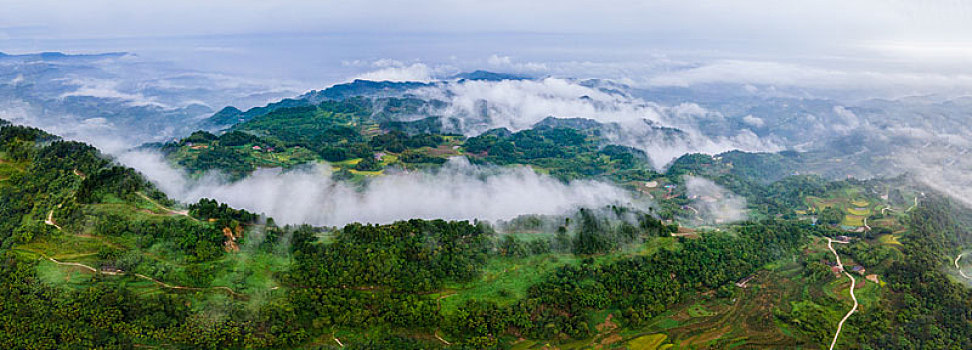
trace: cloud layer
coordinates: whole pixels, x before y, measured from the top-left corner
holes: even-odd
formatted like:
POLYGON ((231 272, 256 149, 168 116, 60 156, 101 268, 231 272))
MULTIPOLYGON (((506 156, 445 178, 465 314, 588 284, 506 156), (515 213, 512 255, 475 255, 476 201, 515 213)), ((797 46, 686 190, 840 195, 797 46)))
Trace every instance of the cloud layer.
POLYGON ((502 168, 471 165, 463 158, 454 158, 438 171, 403 173, 374 178, 361 188, 347 183, 331 181, 329 168, 323 165, 285 173, 277 169, 263 169, 240 181, 228 183, 213 175, 199 180, 187 180, 179 170, 171 169, 160 155, 144 152, 129 152, 118 157, 122 162, 144 173, 170 195, 185 202, 194 202, 200 198, 213 198, 236 207, 267 214, 279 222, 292 224, 305 223, 334 226, 352 222, 385 223, 413 218, 469 220, 476 219, 492 221, 510 219, 523 214, 557 215, 568 213, 579 208, 596 208, 613 204, 647 207, 645 203, 632 197, 631 193, 606 183, 591 181, 578 181, 564 183, 526 168, 502 168))
POLYGON ((468 81, 419 89, 413 93, 425 98, 447 101, 448 106, 434 113, 460 120, 461 132, 467 135, 477 135, 489 129, 504 128, 514 131, 528 129, 547 117, 570 118, 584 118, 618 125, 603 131, 606 138, 612 142, 644 150, 656 168, 662 168, 673 159, 686 153, 697 152, 714 154, 736 149, 747 151, 777 151, 783 148, 771 138, 762 139, 748 129, 727 130, 721 135, 705 134, 703 125, 714 119, 725 119, 721 114, 691 103, 664 106, 628 95, 619 87, 608 81, 595 81, 579 82, 571 79, 546 78, 535 80, 468 81))
POLYGON ((688 218, 706 224, 723 224, 747 219, 746 202, 745 198, 734 194, 730 191, 705 178, 690 176, 686 176, 685 183, 687 190, 687 195, 693 202, 686 208, 696 214, 694 217, 688 218))

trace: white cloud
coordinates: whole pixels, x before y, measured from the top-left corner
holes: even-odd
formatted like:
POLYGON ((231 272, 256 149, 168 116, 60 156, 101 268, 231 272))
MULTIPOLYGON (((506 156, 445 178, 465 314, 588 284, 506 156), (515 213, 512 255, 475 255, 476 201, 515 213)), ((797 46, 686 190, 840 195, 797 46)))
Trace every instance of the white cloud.
POLYGON ((757 128, 761 128, 765 125, 765 121, 762 118, 756 117, 752 115, 747 115, 742 118, 743 122, 757 128))
POLYGON ((762 139, 747 129, 720 136, 708 136, 700 131, 700 123, 725 119, 722 115, 692 103, 684 103, 669 108, 621 94, 610 93, 582 85, 568 79, 546 78, 538 80, 500 81, 469 81, 420 89, 415 94, 450 102, 449 106, 437 113, 461 120, 462 133, 476 135, 493 128, 506 128, 512 131, 527 129, 547 117, 592 119, 604 123, 619 123, 620 129, 604 133, 611 142, 645 150, 656 168, 662 168, 671 160, 689 152, 697 152, 713 154, 736 149, 748 151, 777 151, 783 149, 772 139, 762 139), (681 132, 673 132, 659 127, 678 128, 681 132))
POLYGON ((136 106, 155 106, 165 108, 170 107, 159 102, 154 98, 146 96, 140 93, 133 93, 123 92, 119 90, 120 81, 112 80, 88 78, 82 79, 74 79, 69 83, 78 86, 76 90, 64 93, 59 96, 62 98, 74 96, 104 98, 117 99, 127 101, 129 105, 136 106))
POLYGON ((398 82, 405 81, 412 81, 427 82, 432 80, 432 70, 426 65, 422 63, 415 63, 406 65, 396 61, 380 61, 376 66, 383 68, 358 75, 354 79, 370 80, 377 81, 394 81, 398 82))
POLYGON ((487 63, 490 68, 500 70, 505 72, 522 73, 534 73, 545 72, 549 70, 546 64, 534 62, 516 62, 509 56, 501 56, 494 54, 487 59, 487 63))
POLYGON ((499 168, 470 165, 464 158, 454 158, 437 172, 417 172, 389 175, 372 179, 360 190, 349 184, 330 180, 330 169, 323 165, 298 171, 282 172, 278 169, 263 169, 240 181, 229 184, 212 175, 198 181, 188 180, 178 171, 171 168, 160 155, 144 152, 129 152, 119 157, 122 162, 144 173, 167 193, 183 201, 192 202, 204 197, 217 199, 232 206, 270 215, 282 223, 309 223, 317 225, 341 225, 352 222, 386 223, 413 218, 504 220, 525 214, 555 215, 568 213, 581 207, 594 208, 615 204, 642 206, 629 192, 605 183, 590 181, 561 182, 548 176, 538 174, 529 168, 499 168))
POLYGON ((685 176, 685 183, 687 190, 687 196, 693 201, 687 208, 696 214, 688 220, 697 220, 706 224, 722 224, 747 219, 746 201, 744 197, 739 196, 707 179, 693 176, 685 176))
POLYGON ((788 87, 800 87, 831 91, 850 90, 866 91, 872 95, 884 96, 889 94, 904 95, 916 94, 920 91, 946 93, 957 96, 965 95, 972 86, 972 74, 964 73, 949 73, 930 71, 911 71, 899 69, 893 66, 879 65, 870 68, 856 67, 834 68, 824 68, 814 65, 765 61, 722 60, 688 69, 678 70, 653 76, 646 81, 649 86, 677 86, 684 87, 701 84, 721 83, 752 84, 788 87))

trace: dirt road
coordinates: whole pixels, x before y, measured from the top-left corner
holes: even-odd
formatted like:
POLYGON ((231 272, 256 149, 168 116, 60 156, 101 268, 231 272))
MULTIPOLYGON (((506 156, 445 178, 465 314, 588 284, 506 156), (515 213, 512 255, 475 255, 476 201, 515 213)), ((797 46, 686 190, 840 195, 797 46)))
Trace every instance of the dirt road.
POLYGON ((62 228, 53 221, 53 210, 54 209, 50 210, 48 215, 44 222, 46 224, 54 227, 61 232, 62 228))
POLYGON ((149 197, 141 192, 136 192, 138 196, 139 196, 147 201, 160 208, 161 208, 171 214, 176 215, 189 216, 188 210, 174 210, 170 208, 164 206, 149 197))
POLYGON ((845 271, 839 256, 832 245, 834 242, 842 244, 847 244, 847 242, 837 241, 827 238, 828 242, 828 248, 835 256, 837 261, 837 265, 844 274, 851 279, 850 295, 854 303, 852 308, 840 321, 834 337, 829 349, 833 350, 835 346, 843 325, 848 318, 856 311, 859 305, 854 293, 854 289, 856 285, 856 281, 852 275, 845 271))
POLYGON ((961 268, 959 264, 960 259, 966 254, 964 252, 963 254, 959 254, 954 261, 954 264, 956 268, 961 276, 967 279, 972 279, 972 276, 967 275, 961 268))
POLYGON ((918 199, 916 195, 914 198, 914 205, 905 210, 905 212, 909 212, 914 209, 918 206, 918 199))
MULTIPOLYGON (((211 289, 224 291, 235 297, 245 298, 246 295, 238 293, 227 287, 218 286, 216 287, 207 287, 203 288, 197 287, 188 287, 175 285, 171 285, 142 274, 136 273, 134 275, 139 278, 150 281, 162 287, 170 289, 191 290, 204 290, 211 289)), ((108 275, 119 275, 125 273, 122 271, 110 271, 97 269, 91 266, 79 263, 59 261, 53 258, 42 255, 53 263, 60 265, 79 267, 90 271, 94 273, 98 273, 108 275)))

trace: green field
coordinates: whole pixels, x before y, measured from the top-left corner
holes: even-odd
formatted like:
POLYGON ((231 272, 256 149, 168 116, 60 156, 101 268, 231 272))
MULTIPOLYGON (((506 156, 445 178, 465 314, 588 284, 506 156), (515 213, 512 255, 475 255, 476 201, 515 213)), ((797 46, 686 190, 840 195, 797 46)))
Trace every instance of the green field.
POLYGON ((469 300, 491 300, 503 305, 511 303, 524 297, 528 288, 540 281, 549 273, 566 264, 577 264, 580 259, 570 254, 545 254, 523 258, 499 258, 491 259, 484 268, 483 275, 480 280, 464 284, 448 286, 444 292, 440 293, 440 302, 444 313, 450 312, 469 300))

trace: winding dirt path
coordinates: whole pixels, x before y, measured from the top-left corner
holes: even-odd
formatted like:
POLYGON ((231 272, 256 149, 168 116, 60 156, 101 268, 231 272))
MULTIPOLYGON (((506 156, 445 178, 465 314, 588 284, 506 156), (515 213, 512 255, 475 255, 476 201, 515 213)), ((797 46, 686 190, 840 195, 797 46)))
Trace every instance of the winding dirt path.
POLYGON ((439 336, 438 331, 437 329, 434 333, 435 338, 436 338, 440 341, 446 345, 452 345, 452 344, 441 337, 439 336))
POLYGON ((905 210, 905 212, 909 212, 914 209, 918 206, 918 199, 916 195, 914 198, 914 205, 905 210))
POLYGON ((690 206, 686 206, 684 207, 692 211, 697 215, 695 216, 700 216, 700 211, 690 206))
MULTIPOLYGON (((238 293, 227 287, 220 286, 200 288, 201 287, 190 287, 175 285, 171 285, 142 274, 136 273, 134 275, 139 278, 150 281, 162 287, 170 289, 189 290, 207 290, 211 289, 224 291, 235 297, 246 298, 246 295, 238 293)), ((110 271, 97 269, 91 266, 79 263, 71 262, 65 262, 59 261, 51 257, 38 253, 39 254, 55 264, 67 266, 73 266, 85 269, 95 273, 110 275, 120 275, 124 273, 123 271, 110 271)))
POLYGON ((142 198, 156 206, 166 211, 170 214, 176 215, 180 215, 189 217, 189 213, 188 210, 174 210, 170 208, 164 206, 149 197, 141 192, 136 192, 138 196, 142 198))
POLYGON ((954 264, 956 268, 961 276, 967 279, 972 279, 972 276, 967 275, 960 267, 959 262, 961 258, 966 254, 964 253, 958 255, 954 261, 954 264))
MULTIPOLYGON (((440 295, 436 300, 438 309, 441 313, 441 300, 452 296, 457 295, 453 290, 450 294, 444 294, 440 295)), ((444 344, 447 345, 452 345, 451 343, 441 337, 438 333, 439 329, 438 328, 433 333, 434 337, 444 344)))
POLYGON ((188 290, 221 290, 226 292, 233 296, 242 298, 246 298, 246 295, 238 293, 227 287, 220 286, 212 287, 206 287, 202 288, 198 287, 188 287, 175 285, 171 285, 166 283, 147 276, 141 274, 135 273, 135 276, 152 282, 162 287, 171 289, 188 290))
POLYGON ((47 217, 44 222, 46 224, 55 227, 57 230, 62 231, 62 228, 53 221, 53 213, 54 209, 50 210, 47 217))
POLYGON ((852 275, 845 271, 839 256, 834 248, 833 249, 832 243, 846 244, 849 242, 835 241, 828 237, 827 236, 828 244, 828 249, 835 255, 839 269, 851 280, 850 295, 854 303, 852 308, 840 321, 832 342, 829 349, 833 350, 835 346, 843 325, 848 318, 857 310, 859 304, 854 293, 854 289, 856 285, 856 281, 852 275))
POLYGON ((94 273, 99 273, 109 275, 118 275, 120 272, 111 271, 107 271, 96 269, 90 266, 84 264, 71 262, 62 262, 55 259, 51 257, 45 257, 50 261, 56 264, 60 265, 80 267, 81 268, 86 269, 94 273))

